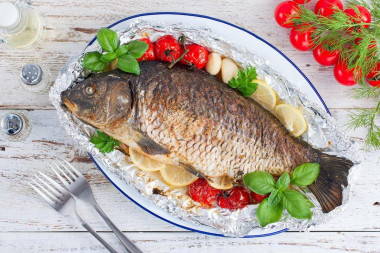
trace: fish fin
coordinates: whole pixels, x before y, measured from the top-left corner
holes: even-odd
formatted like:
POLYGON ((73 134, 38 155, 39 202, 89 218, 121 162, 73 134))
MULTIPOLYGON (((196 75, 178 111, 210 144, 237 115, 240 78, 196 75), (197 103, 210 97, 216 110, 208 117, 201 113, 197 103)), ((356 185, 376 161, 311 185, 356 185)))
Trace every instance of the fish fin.
POLYGON ((209 181, 213 181, 211 180, 200 172, 196 170, 193 166, 186 164, 180 162, 181 165, 190 173, 199 178, 202 178, 207 180, 209 181))
POLYGON ((162 155, 170 153, 170 152, 167 148, 163 147, 155 142, 155 141, 151 139, 139 131, 135 130, 135 135, 134 133, 136 145, 137 144, 140 147, 142 151, 149 155, 162 155))
POLYGON ((314 183, 308 186, 311 192, 315 195, 321 205, 323 213, 327 213, 331 211, 342 204, 342 196, 343 188, 348 185, 347 177, 349 172, 349 169, 353 166, 353 162, 347 159, 342 157, 338 157, 322 153, 321 152, 320 159, 320 172, 318 177, 314 183))

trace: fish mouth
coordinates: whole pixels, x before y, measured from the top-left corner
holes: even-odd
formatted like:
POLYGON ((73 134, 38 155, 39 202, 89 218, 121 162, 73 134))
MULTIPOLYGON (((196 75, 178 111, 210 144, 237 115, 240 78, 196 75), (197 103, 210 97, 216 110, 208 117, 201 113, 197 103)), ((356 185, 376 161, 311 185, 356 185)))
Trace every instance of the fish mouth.
POLYGON ((71 111, 71 112, 75 112, 77 111, 77 107, 75 103, 74 103, 69 99, 65 96, 62 96, 61 94, 61 98, 62 102, 61 105, 65 108, 71 111))

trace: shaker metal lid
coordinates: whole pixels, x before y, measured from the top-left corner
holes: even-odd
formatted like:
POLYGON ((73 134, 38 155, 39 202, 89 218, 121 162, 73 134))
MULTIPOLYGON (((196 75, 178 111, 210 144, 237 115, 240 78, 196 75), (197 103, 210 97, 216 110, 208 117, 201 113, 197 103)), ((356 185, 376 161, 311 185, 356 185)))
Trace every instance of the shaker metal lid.
POLYGON ((15 135, 19 133, 22 130, 23 126, 23 120, 19 115, 10 113, 6 115, 5 115, 3 119, 1 121, 1 128, 4 133, 8 135, 15 135))
POLYGON ((27 64, 22 67, 21 74, 21 79, 25 84, 30 85, 35 85, 39 83, 41 81, 43 72, 41 67, 37 64, 27 64))

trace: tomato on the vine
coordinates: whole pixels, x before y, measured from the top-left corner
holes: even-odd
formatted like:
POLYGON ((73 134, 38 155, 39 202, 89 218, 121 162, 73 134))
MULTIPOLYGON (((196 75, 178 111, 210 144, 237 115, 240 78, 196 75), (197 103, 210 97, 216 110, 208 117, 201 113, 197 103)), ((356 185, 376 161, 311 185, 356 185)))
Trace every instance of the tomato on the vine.
POLYGON ((347 63, 343 61, 338 61, 334 68, 334 75, 336 80, 340 83, 346 86, 351 86, 356 84, 357 83, 355 79, 355 77, 359 75, 360 77, 360 72, 361 71, 352 69, 353 70, 349 70, 347 66, 347 63))
POLYGON ((372 86, 380 86, 380 62, 378 63, 377 63, 376 67, 375 67, 368 73, 366 77, 368 84, 370 84, 372 86))
POLYGON ((157 59, 163 61, 167 61, 171 62, 179 57, 181 53, 181 47, 177 40, 172 36, 170 35, 166 35, 161 37, 156 41, 154 48, 154 53, 157 59))
POLYGON ((154 45, 150 40, 149 38, 143 38, 139 40, 142 41, 148 44, 148 48, 146 52, 139 58, 138 57, 137 61, 151 61, 156 60, 156 58, 154 52, 154 45))
POLYGON ((283 27, 290 28, 294 26, 293 22, 291 22, 292 20, 292 16, 296 15, 300 9, 299 8, 298 4, 292 1, 286 1, 277 5, 274 14, 275 19, 278 24, 283 27))
POLYGON ((302 4, 310 2, 312 0, 292 0, 295 2, 299 4, 302 4))
POLYGON ((290 41, 293 46, 297 49, 301 51, 305 51, 310 50, 313 46, 314 44, 311 37, 314 30, 312 27, 305 30, 300 26, 296 27, 293 27, 290 33, 290 41))
POLYGON ((334 65, 337 63, 339 56, 339 51, 337 50, 331 50, 329 49, 329 45, 320 45, 314 49, 313 52, 314 59, 320 64, 324 66, 329 66, 334 65))
POLYGON ((228 209, 232 210, 241 209, 247 206, 250 202, 250 197, 248 192, 244 187, 240 186, 235 186, 232 190, 228 191, 223 191, 223 195, 222 193, 217 199, 219 207, 228 209))
POLYGON ((198 202, 203 206, 207 208, 214 206, 216 206, 217 202, 217 198, 222 194, 222 190, 216 189, 209 185, 207 181, 208 180, 202 179, 204 178, 199 178, 199 179, 192 183, 189 187, 189 195, 193 200, 198 202))
POLYGON ((316 3, 315 7, 314 12, 322 16, 329 17, 334 13, 338 10, 335 8, 340 8, 338 9, 343 10, 343 5, 341 1, 339 0, 320 0, 316 3))
POLYGON ((192 44, 185 47, 188 51, 180 62, 182 64, 188 65, 187 64, 193 65, 197 68, 202 70, 205 66, 207 62, 209 53, 208 53, 207 49, 197 44, 192 44))
MULTIPOLYGON (((371 23, 371 15, 369 11, 364 7, 359 5, 356 5, 357 8, 359 12, 359 15, 354 8, 349 8, 344 11, 345 12, 347 16, 349 16, 351 21, 354 23, 371 23)), ((368 28, 370 26, 368 25, 363 25, 364 28, 368 28)))

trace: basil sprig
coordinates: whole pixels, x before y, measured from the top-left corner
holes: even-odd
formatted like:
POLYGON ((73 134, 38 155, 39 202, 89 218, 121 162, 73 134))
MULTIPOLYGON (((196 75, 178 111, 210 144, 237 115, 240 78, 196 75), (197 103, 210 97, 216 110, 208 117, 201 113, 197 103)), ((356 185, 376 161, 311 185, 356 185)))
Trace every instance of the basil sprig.
POLYGON ((271 174, 263 171, 258 171, 246 174, 243 178, 244 183, 254 192, 262 195, 270 193, 269 197, 265 198, 260 204, 256 212, 260 225, 263 227, 271 223, 277 222, 281 219, 284 207, 291 216, 300 219, 309 219, 313 216, 310 208, 314 206, 307 196, 304 195, 297 191, 288 189, 291 183, 301 187, 312 184, 317 178, 319 174, 319 163, 305 163, 295 168, 290 178, 289 173, 283 173, 276 183, 271 174))
POLYGON ((140 74, 140 68, 138 63, 136 59, 140 58, 148 49, 148 44, 142 41, 136 40, 131 42, 127 45, 119 45, 119 39, 116 32, 107 28, 101 28, 97 34, 97 40, 103 51, 102 53, 96 52, 90 52, 85 55, 83 62, 83 66, 88 69, 96 72, 103 71, 107 67, 107 63, 111 62, 117 59, 117 67, 125 72, 132 73, 138 75, 140 74))
POLYGON ((113 151, 115 147, 120 145, 119 141, 117 141, 112 137, 107 135, 101 131, 98 130, 95 135, 92 136, 90 140, 95 146, 97 148, 98 148, 101 153, 109 153, 113 151))

